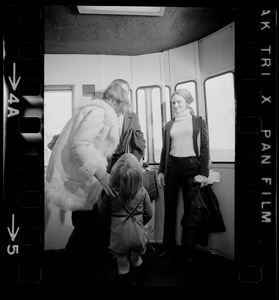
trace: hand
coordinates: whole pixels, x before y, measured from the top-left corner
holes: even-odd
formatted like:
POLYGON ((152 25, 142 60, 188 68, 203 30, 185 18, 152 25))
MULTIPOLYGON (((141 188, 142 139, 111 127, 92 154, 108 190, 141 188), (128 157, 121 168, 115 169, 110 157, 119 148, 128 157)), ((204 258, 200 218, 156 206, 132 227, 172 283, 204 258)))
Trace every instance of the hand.
POLYGON ((101 178, 100 181, 101 184, 105 192, 108 196, 112 196, 115 197, 115 195, 114 191, 110 188, 109 183, 109 174, 107 174, 101 178))
POLYGON ((197 182, 202 184, 200 186, 202 187, 206 185, 208 180, 208 178, 202 175, 198 175, 194 177, 194 182, 197 182))
POLYGON ((148 224, 144 225, 144 226, 149 233, 152 233, 153 231, 153 227, 150 225, 146 225, 148 224))
POLYGON ((158 184, 160 188, 164 188, 163 187, 165 184, 164 178, 164 174, 163 173, 159 173, 157 178, 158 184))

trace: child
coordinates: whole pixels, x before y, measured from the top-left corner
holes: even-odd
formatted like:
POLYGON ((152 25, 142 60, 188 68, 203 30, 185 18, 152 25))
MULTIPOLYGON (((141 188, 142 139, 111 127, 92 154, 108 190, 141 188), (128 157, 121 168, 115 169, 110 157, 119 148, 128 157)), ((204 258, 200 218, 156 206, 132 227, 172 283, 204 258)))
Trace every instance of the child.
POLYGON ((99 213, 103 216, 110 216, 111 219, 110 250, 117 258, 117 262, 120 285, 129 285, 129 279, 130 263, 134 268, 135 277, 137 286, 141 286, 143 279, 143 268, 141 255, 145 253, 147 240, 146 225, 152 217, 153 213, 149 196, 143 184, 143 179, 142 170, 139 161, 133 154, 128 153, 122 155, 115 164, 112 169, 110 176, 110 187, 118 194, 114 197, 105 195, 100 208, 99 213))

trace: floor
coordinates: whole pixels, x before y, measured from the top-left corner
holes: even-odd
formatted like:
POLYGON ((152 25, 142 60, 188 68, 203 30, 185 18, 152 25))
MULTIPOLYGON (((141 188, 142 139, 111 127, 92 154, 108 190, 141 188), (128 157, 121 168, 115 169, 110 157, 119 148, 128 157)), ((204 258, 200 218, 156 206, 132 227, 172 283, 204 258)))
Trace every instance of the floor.
MULTIPOLYGON (((134 289, 139 293, 149 291, 153 291, 158 295, 162 294, 164 296, 170 291, 172 296, 177 292, 179 293, 184 292, 188 295, 195 295, 195 300, 198 295, 206 295, 207 299, 229 299, 224 297, 223 290, 226 289, 232 295, 237 293, 236 276, 236 269, 233 261, 221 257, 202 250, 196 250, 192 258, 192 264, 187 264, 183 263, 181 249, 178 245, 173 253, 161 258, 158 253, 161 253, 160 244, 149 244, 146 252, 143 257, 144 265, 144 281, 141 289, 134 289)), ((118 278, 116 260, 110 255, 106 255, 105 258, 97 260, 97 264, 90 262, 80 265, 75 269, 73 265, 69 266, 61 272, 63 254, 63 250, 54 250, 50 251, 45 251, 44 270, 44 286, 48 292, 55 291, 63 296, 72 295, 94 295, 97 290, 103 293, 114 294, 118 292, 123 293, 118 288, 118 278)), ((133 268, 130 273, 130 277, 131 286, 134 281, 133 268)))

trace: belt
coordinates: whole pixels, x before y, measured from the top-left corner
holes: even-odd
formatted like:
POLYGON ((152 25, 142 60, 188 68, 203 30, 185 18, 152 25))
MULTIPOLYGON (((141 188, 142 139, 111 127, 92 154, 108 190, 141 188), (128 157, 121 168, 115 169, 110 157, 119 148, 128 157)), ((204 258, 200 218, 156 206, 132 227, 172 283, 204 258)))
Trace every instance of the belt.
POLYGON ((170 158, 177 159, 194 159, 194 158, 198 159, 198 157, 196 156, 192 156, 182 157, 178 157, 170 155, 169 156, 170 158))

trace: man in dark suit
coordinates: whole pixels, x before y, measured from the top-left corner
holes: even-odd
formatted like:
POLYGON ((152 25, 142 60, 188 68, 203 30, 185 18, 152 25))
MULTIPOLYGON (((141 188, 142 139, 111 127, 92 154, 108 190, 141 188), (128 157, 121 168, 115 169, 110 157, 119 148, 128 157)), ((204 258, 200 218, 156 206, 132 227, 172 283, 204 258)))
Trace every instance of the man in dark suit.
POLYGON ((128 99, 129 103, 127 106, 127 109, 123 115, 118 116, 119 123, 120 137, 120 141, 118 146, 114 154, 109 161, 108 170, 109 173, 114 164, 117 160, 123 153, 128 152, 133 153, 138 159, 140 162, 144 156, 144 152, 146 148, 146 142, 140 126, 138 115, 133 112, 129 110, 130 103, 129 98, 130 87, 127 81, 120 79, 116 79, 111 83, 116 83, 120 84, 122 88, 126 91, 127 101, 128 99))

